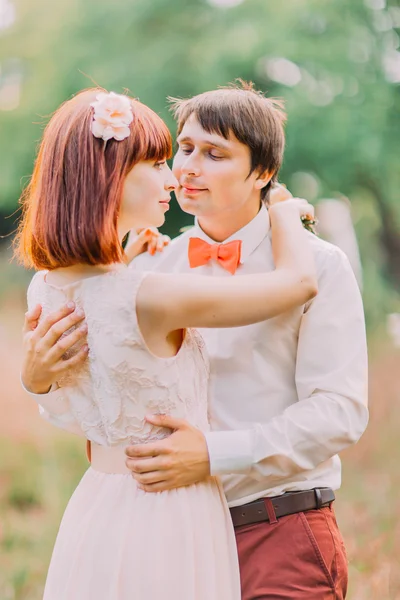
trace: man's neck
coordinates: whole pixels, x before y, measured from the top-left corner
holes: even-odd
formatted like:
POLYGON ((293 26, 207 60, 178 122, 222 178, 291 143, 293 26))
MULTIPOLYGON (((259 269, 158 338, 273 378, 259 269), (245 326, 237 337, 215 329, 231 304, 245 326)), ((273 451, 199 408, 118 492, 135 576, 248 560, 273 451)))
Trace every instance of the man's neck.
POLYGON ((261 205, 243 213, 229 213, 229 215, 223 213, 209 217, 199 217, 197 220, 198 224, 204 233, 210 238, 216 242, 223 242, 239 231, 254 219, 257 215, 261 207, 261 205))

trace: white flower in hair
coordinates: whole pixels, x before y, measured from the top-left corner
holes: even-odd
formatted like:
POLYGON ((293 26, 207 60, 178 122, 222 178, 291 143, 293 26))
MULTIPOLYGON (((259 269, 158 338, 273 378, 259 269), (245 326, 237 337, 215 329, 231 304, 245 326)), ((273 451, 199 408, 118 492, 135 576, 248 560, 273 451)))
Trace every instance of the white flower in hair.
POLYGON ((118 141, 125 139, 130 135, 130 130, 129 126, 133 120, 133 113, 130 99, 122 95, 112 92, 108 93, 100 93, 96 96, 96 100, 90 104, 94 109, 93 121, 91 127, 91 131, 96 138, 100 138, 106 141, 112 138, 118 141))

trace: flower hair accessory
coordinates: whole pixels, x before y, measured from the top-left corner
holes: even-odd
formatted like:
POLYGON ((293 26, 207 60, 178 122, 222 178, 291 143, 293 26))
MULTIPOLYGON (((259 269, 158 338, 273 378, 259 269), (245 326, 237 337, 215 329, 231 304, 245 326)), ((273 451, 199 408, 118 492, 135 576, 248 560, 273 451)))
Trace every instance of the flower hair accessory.
POLYGON ((112 92, 108 93, 99 93, 96 97, 96 101, 92 102, 90 106, 94 108, 93 121, 92 120, 91 130, 94 136, 102 139, 106 142, 110 139, 121 141, 130 135, 130 130, 129 126, 133 120, 133 114, 130 100, 125 96, 112 92))

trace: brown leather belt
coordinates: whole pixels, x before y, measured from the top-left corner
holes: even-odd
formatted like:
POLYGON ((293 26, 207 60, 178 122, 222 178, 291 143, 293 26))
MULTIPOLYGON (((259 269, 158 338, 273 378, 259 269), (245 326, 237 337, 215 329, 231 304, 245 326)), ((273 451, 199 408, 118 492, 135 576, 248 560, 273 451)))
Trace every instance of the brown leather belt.
MULTIPOLYGON (((274 509, 277 518, 301 512, 317 509, 328 506, 335 500, 335 495, 332 489, 328 488, 317 488, 311 490, 285 493, 279 496, 269 498, 274 509)), ((234 527, 237 527, 270 520, 266 504, 267 499, 263 498, 247 504, 231 508, 230 511, 234 527)))

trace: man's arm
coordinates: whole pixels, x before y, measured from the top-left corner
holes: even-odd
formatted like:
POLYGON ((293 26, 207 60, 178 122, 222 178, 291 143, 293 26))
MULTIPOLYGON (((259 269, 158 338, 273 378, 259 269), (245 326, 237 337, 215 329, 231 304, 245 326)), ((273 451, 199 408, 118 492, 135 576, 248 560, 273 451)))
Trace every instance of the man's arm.
POLYGON ((310 470, 357 441, 364 431, 368 421, 367 398, 367 354, 364 315, 359 289, 347 259, 341 251, 332 248, 325 256, 325 263, 321 269, 318 296, 311 301, 302 319, 299 335, 296 374, 296 383, 299 400, 280 415, 265 423, 255 423, 249 429, 232 431, 212 431, 203 436, 184 422, 175 424, 167 418, 153 417, 150 422, 174 428, 176 432, 166 439, 147 448, 140 446, 127 448, 127 466, 132 470, 134 476, 146 491, 159 491, 199 481, 210 473, 214 475, 233 473, 249 474, 272 487, 300 472, 310 470))
POLYGON ((82 341, 86 334, 86 330, 83 326, 84 315, 75 309, 75 305, 71 303, 48 315, 39 325, 42 310, 40 305, 35 306, 25 314, 25 319, 23 331, 23 360, 21 372, 21 381, 22 385, 31 398, 37 402, 41 417, 56 426, 78 435, 85 436, 71 412, 68 394, 69 388, 57 388, 56 381, 70 369, 76 368, 86 360, 88 347, 84 346, 77 354, 64 361, 63 355, 78 341, 82 341), (74 326, 78 328, 61 339, 62 334, 74 326))

